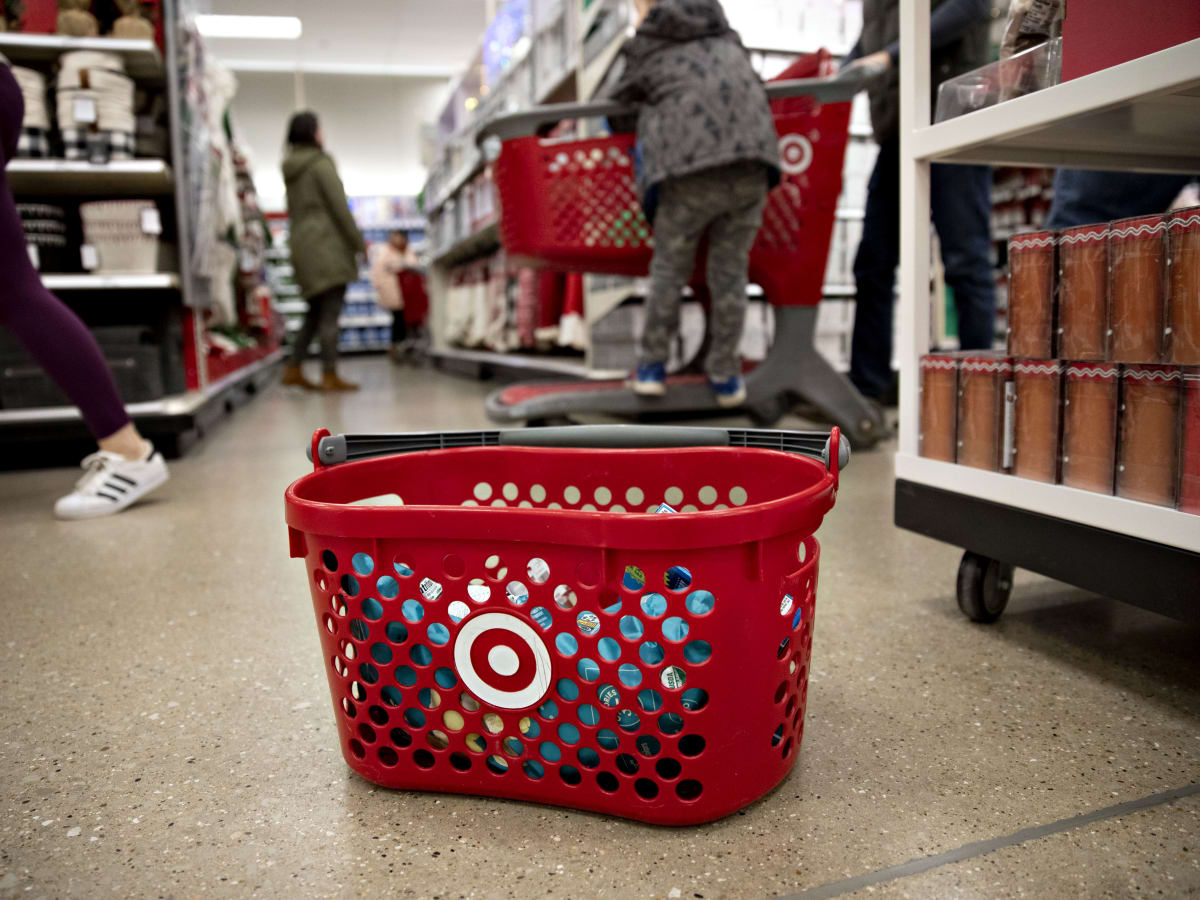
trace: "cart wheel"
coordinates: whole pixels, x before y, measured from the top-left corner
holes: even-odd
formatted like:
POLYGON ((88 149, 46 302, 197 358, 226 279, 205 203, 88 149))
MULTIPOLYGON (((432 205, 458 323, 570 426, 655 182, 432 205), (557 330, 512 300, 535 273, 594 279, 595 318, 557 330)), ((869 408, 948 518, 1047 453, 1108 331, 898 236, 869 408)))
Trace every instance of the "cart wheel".
POLYGON ((1014 566, 968 551, 963 556, 958 572, 957 583, 957 601, 960 609, 971 621, 979 623, 993 623, 1000 617, 1006 607, 1012 589, 1014 566))
POLYGON ((766 400, 745 406, 745 412, 757 428, 772 428, 791 410, 791 405, 783 395, 776 395, 766 400))

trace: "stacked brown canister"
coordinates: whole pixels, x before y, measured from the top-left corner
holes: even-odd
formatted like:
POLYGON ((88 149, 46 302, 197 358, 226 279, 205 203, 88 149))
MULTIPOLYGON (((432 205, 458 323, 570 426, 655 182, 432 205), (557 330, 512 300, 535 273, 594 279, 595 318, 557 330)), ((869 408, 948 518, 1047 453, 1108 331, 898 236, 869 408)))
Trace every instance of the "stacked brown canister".
POLYGON ((1015 236, 1009 246, 1010 277, 1008 351, 941 354, 922 358, 920 453, 928 457, 1200 514, 1200 207, 1156 216, 1015 236))

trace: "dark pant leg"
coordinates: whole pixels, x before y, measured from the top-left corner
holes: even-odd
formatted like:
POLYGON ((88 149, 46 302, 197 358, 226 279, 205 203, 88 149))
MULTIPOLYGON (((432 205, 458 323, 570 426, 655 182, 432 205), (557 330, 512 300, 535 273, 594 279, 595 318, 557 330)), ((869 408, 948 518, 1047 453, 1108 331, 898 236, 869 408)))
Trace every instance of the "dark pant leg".
POLYGON ((666 363, 669 357, 671 342, 679 335, 681 295, 694 269, 698 244, 712 216, 705 214, 700 202, 689 189, 689 179, 668 179, 661 187, 659 204, 654 222, 655 246, 650 275, 650 286, 645 307, 645 323, 639 356, 639 364, 666 363))
POLYGON ((326 292, 322 299, 319 323, 319 335, 322 365, 325 373, 336 373, 338 355, 338 348, 340 333, 339 320, 345 297, 346 285, 340 285, 326 292))
POLYGON ((991 260, 991 170, 986 166, 935 165, 931 167, 931 194, 932 216, 939 240, 947 284, 953 289, 958 317, 958 333, 961 350, 992 349, 995 341, 995 274, 991 260))
POLYGON ((302 326, 295 338, 292 350, 292 363, 299 366, 310 357, 310 346, 317 336, 323 308, 324 295, 320 294, 306 299, 308 307, 302 326))
POLYGON ((1057 229, 1165 212, 1173 200, 1195 176, 1069 169, 1058 169, 1054 179, 1054 197, 1046 228, 1057 229))
POLYGON ((2 169, 0 169, 0 274, 0 324, 11 330, 33 358, 80 409, 83 418, 93 436, 98 440, 111 436, 130 422, 110 371, 92 334, 79 318, 55 296, 45 289, 29 258, 18 213, 2 169))
POLYGON ((899 139, 883 142, 869 183, 862 236, 854 263, 856 303, 852 342, 850 379, 863 394, 870 397, 880 397, 890 389, 892 382, 891 362, 894 306, 895 273, 899 260, 899 139))
POLYGON ((404 342, 407 337, 407 328, 404 316, 403 310, 397 310, 393 312, 393 317, 391 327, 391 344, 398 345, 404 342))

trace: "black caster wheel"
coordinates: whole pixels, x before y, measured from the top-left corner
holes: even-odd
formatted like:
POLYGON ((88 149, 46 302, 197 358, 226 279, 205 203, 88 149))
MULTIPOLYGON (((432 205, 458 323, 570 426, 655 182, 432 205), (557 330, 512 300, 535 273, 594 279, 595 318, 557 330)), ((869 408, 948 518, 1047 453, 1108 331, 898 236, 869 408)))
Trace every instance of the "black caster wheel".
POLYGON ((971 621, 979 623, 993 623, 1001 616, 1008 602, 1013 583, 1014 567, 1010 565, 967 550, 963 556, 957 575, 957 600, 959 608, 971 621))

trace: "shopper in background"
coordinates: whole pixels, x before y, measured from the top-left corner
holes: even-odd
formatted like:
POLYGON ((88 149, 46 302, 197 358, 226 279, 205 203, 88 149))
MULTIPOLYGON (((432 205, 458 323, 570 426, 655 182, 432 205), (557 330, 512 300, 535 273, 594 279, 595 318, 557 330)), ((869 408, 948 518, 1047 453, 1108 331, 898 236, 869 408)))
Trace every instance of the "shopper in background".
POLYGON ((77 406, 100 449, 83 460, 85 472, 73 492, 57 500, 54 513, 64 519, 94 518, 123 510, 168 480, 168 471, 162 456, 139 434, 123 406, 113 378, 92 334, 74 313, 44 287, 26 249, 24 232, 4 170, 16 152, 24 114, 24 98, 4 56, 0 56, 0 273, 0 324, 9 329, 77 406))
POLYGON ((309 111, 292 116, 287 137, 288 151, 282 167, 285 180, 290 227, 289 245, 295 278, 309 307, 305 321, 295 340, 292 362, 285 371, 282 383, 327 391, 358 390, 358 386, 341 379, 337 372, 339 317, 348 284, 358 279, 358 255, 365 254, 365 242, 350 212, 343 187, 332 158, 324 151, 322 133, 317 117, 309 111), (323 378, 318 386, 303 375, 302 365, 309 355, 309 346, 315 337, 320 342, 323 378))
POLYGON ((760 228, 768 191, 779 179, 778 138, 765 91, 736 32, 731 29, 718 0, 639 0, 640 27, 623 51, 625 70, 612 93, 613 100, 638 105, 638 183, 646 215, 655 227, 655 245, 644 332, 632 388, 641 396, 665 394, 665 369, 670 347, 679 330, 681 295, 694 270, 699 242, 707 231, 709 238, 707 281, 712 297, 711 348, 704 367, 719 406, 740 406, 746 396, 738 351, 744 326, 750 249, 760 228))
MULTIPOLYGON (((896 393, 891 369, 895 275, 900 248, 899 127, 899 20, 901 0, 863 0, 863 32, 847 59, 848 64, 884 70, 869 89, 872 124, 880 152, 869 184, 861 242, 855 259, 856 303, 850 377, 862 394, 873 399, 890 402, 896 393)), ((991 172, 984 166, 933 165, 931 175, 932 218, 938 234, 947 283, 953 290, 957 311, 960 348, 983 349, 993 347, 995 310, 994 275, 990 258, 991 172)), ((932 0, 931 27, 931 81, 935 98, 939 83, 989 62, 990 0, 932 0)))
POLYGON ((1165 212, 1195 176, 1069 169, 1059 169, 1055 174, 1053 186, 1053 200, 1045 227, 1052 230, 1165 212))
POLYGON ((391 358, 398 363, 402 361, 407 333, 405 314, 405 301, 400 276, 404 269, 414 267, 416 262, 415 257, 410 251, 408 237, 404 231, 396 230, 390 234, 388 242, 378 246, 371 266, 371 282, 377 293, 379 307, 392 311, 391 342, 391 358))

